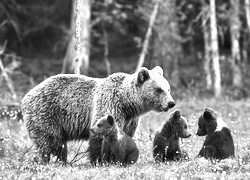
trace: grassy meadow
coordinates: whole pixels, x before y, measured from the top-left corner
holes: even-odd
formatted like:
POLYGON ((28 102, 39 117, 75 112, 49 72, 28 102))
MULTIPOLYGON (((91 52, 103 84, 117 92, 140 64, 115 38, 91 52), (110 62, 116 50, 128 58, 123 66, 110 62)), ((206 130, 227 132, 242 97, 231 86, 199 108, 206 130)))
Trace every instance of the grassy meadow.
POLYGON ((59 163, 51 162, 47 165, 41 164, 37 157, 37 153, 28 137, 23 120, 19 121, 12 118, 0 118, 0 179, 81 179, 95 179, 99 180, 104 179, 126 179, 130 180, 135 179, 250 179, 250 103, 249 99, 239 101, 235 101, 223 99, 207 99, 187 98, 180 101, 177 100, 177 104, 175 108, 165 113, 159 113, 151 112, 142 116, 138 130, 134 138, 139 148, 140 154, 138 162, 132 166, 123 167, 116 165, 94 167, 89 164, 84 153, 87 146, 87 142, 69 142, 68 145, 68 165, 64 166, 59 163), (198 118, 207 106, 211 107, 218 111, 232 130, 235 144, 236 157, 223 160, 219 162, 213 162, 203 159, 195 158, 201 148, 204 138, 196 135, 198 118), (181 110, 188 120, 192 136, 188 139, 182 139, 182 148, 187 151, 190 158, 188 161, 163 163, 155 163, 152 156, 152 139, 155 131, 168 117, 170 112, 177 108, 181 110))

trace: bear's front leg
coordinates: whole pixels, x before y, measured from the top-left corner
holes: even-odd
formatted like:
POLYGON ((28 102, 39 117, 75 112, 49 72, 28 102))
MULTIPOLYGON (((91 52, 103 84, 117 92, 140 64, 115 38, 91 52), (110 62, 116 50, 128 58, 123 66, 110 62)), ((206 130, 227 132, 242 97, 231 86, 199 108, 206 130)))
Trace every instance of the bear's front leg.
POLYGON ((123 128, 123 130, 128 136, 133 137, 136 131, 139 121, 139 118, 141 117, 135 117, 137 118, 133 118, 129 120, 125 120, 123 128))
POLYGON ((101 159, 103 160, 100 160, 104 163, 111 163, 112 159, 111 161, 111 147, 109 143, 106 139, 103 139, 101 153, 101 159))
POLYGON ((101 162, 102 160, 101 154, 102 146, 103 137, 101 137, 97 134, 92 136, 91 136, 89 140, 89 145, 87 151, 89 155, 89 159, 91 163, 91 164, 96 165, 96 164, 101 162))
POLYGON ((133 164, 137 162, 135 161, 137 161, 139 156, 139 152, 137 148, 134 148, 136 149, 132 149, 134 150, 130 152, 125 159, 125 163, 128 164, 133 164))
POLYGON ((30 132, 30 136, 34 143, 38 149, 41 156, 42 160, 45 164, 49 163, 51 154, 52 155, 57 156, 57 159, 63 161, 63 163, 66 163, 67 157, 67 147, 66 142, 63 142, 59 132, 58 133, 54 131, 49 128, 44 129, 44 128, 34 126, 30 132))
POLYGON ((216 158, 217 154, 217 151, 214 147, 210 146, 204 146, 199 153, 199 156, 203 157, 207 159, 212 158, 216 158))
POLYGON ((58 152, 55 152, 57 156, 57 160, 62 161, 64 165, 67 163, 67 144, 65 141, 61 147, 59 147, 58 152))

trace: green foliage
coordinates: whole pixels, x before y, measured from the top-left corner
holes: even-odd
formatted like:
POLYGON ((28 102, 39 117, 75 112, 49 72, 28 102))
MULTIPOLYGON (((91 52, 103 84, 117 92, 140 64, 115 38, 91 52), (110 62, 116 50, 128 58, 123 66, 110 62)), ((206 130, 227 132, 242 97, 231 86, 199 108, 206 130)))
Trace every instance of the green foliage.
MULTIPOLYGON (((1 134, 0 137, 5 139, 0 142, 0 179, 94 179, 185 179, 249 179, 250 157, 250 135, 248 130, 250 127, 250 116, 249 107, 250 109, 249 99, 244 101, 233 101, 222 99, 199 99, 190 97, 177 102, 176 108, 181 109, 183 113, 187 118, 192 135, 189 139, 183 139, 182 148, 187 151, 190 158, 189 161, 161 163, 155 163, 152 156, 152 139, 155 131, 167 118, 170 112, 162 113, 151 112, 142 116, 138 131, 136 135, 135 140, 138 146, 140 153, 138 162, 132 166, 122 167, 120 165, 100 166, 94 167, 89 164, 85 156, 72 164, 64 166, 59 163, 52 162, 47 165, 39 163, 36 152, 27 136, 24 123, 23 121, 18 122, 10 119, 0 119, 1 134), (197 128, 197 121, 203 110, 207 106, 211 107, 217 110, 232 130, 235 144, 236 153, 236 157, 223 160, 219 162, 195 158, 202 145, 204 137, 199 137, 195 135, 197 128), (1 152, 4 148, 4 153, 1 152)), ((84 152, 87 146, 87 142, 69 142, 69 154, 68 161, 72 160, 78 151, 78 147, 82 144, 79 152, 84 152)))

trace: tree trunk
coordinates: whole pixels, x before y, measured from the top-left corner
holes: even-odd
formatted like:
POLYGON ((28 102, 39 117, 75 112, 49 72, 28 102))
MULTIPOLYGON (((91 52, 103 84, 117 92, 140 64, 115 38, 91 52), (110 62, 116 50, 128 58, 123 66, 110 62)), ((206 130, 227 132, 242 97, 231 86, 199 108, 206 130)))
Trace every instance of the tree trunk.
POLYGON ((107 75, 108 77, 111 73, 111 65, 108 57, 109 53, 109 45, 108 38, 108 34, 104 26, 104 25, 102 26, 103 30, 103 39, 104 43, 103 41, 104 45, 104 60, 106 67, 107 71, 107 75))
POLYGON ((182 52, 182 48, 181 44, 183 39, 181 37, 179 32, 179 28, 177 20, 177 16, 176 0, 172 1, 162 1, 159 6, 159 10, 158 14, 157 23, 155 26, 156 33, 157 35, 156 42, 154 43, 153 52, 153 58, 157 60, 161 65, 164 70, 164 72, 165 76, 169 77, 170 81, 173 86, 178 87, 180 83, 179 70, 179 60, 183 57, 182 52))
POLYGON ((149 44, 149 41, 152 34, 152 29, 158 12, 158 8, 159 6, 160 0, 157 0, 154 6, 154 8, 150 17, 148 28, 147 30, 143 44, 142 51, 140 55, 136 69, 137 72, 143 65, 145 60, 145 58, 149 44))
POLYGON ((74 67, 75 51, 75 38, 76 37, 72 36, 71 37, 68 44, 64 58, 61 72, 62 74, 69 73, 73 73, 74 71, 74 69, 75 65, 74 67))
POLYGON ((248 59, 248 53, 249 39, 248 37, 250 33, 250 0, 245 0, 245 5, 244 3, 246 18, 246 22, 248 30, 248 33, 244 32, 243 35, 242 42, 243 40, 242 47, 242 55, 241 59, 243 63, 246 63, 248 59))
POLYGON ((231 6, 230 26, 231 44, 231 49, 232 61, 231 61, 233 73, 233 83, 232 81, 233 86, 242 88, 242 76, 241 67, 240 48, 239 42, 240 34, 240 28, 239 9, 239 1, 237 0, 230 0, 231 6))
POLYGON ((250 0, 245 0, 245 7, 246 19, 249 31, 250 31, 250 0))
POLYGON ((204 69, 206 81, 206 89, 209 90, 210 90, 212 86, 212 82, 211 69, 210 67, 211 63, 211 48, 210 44, 211 44, 210 38, 209 27, 207 27, 206 23, 202 23, 203 28, 204 44, 204 61, 203 66, 204 64, 204 69))
POLYGON ((177 88, 180 84, 179 69, 179 61, 182 57, 183 58, 181 42, 182 40, 180 36, 180 31, 178 22, 177 18, 177 14, 176 1, 173 1, 170 5, 170 7, 168 8, 172 9, 172 13, 171 11, 172 17, 172 32, 175 32, 176 34, 176 38, 172 41, 174 49, 175 49, 173 59, 173 69, 171 75, 171 79, 172 81, 175 85, 177 88))
POLYGON ((212 63, 213 77, 214 83, 213 81, 213 86, 214 92, 216 97, 219 97, 221 93, 221 77, 220 72, 219 55, 218 40, 218 36, 216 20, 216 9, 215 0, 210 0, 210 14, 211 12, 210 18, 210 22, 211 40, 211 51, 212 63))
POLYGON ((91 12, 91 5, 90 0, 72 0, 73 6, 72 10, 71 27, 71 32, 76 32, 72 36, 69 42, 63 64, 62 73, 72 73, 75 71, 76 74, 88 74, 90 50, 90 32, 91 28, 90 24, 91 12))
POLYGON ((206 88, 207 90, 211 90, 212 88, 212 83, 211 68, 211 42, 210 25, 209 27, 208 22, 209 12, 205 13, 204 13, 208 6, 205 0, 202 0, 202 5, 203 10, 201 11, 204 11, 202 17, 202 26, 203 30, 204 46, 204 61, 203 65, 205 74, 206 84, 206 88))

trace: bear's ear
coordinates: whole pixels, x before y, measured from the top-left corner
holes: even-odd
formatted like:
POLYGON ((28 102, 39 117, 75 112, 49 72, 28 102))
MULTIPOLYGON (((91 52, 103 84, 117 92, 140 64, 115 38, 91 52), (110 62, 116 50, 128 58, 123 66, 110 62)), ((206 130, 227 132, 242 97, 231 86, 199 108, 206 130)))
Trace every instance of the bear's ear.
POLYGON ((152 70, 158 73, 163 76, 163 69, 159 66, 157 66, 152 69, 152 70))
POLYGON ((205 120, 209 120, 214 119, 213 113, 214 115, 214 110, 210 108, 206 108, 203 114, 203 116, 205 120))
POLYGON ((139 71, 138 74, 137 78, 138 84, 139 85, 140 85, 145 82, 145 81, 149 79, 149 73, 147 68, 142 67, 139 71))
POLYGON ((114 120, 113 116, 109 115, 108 114, 107 119, 108 123, 112 126, 114 125, 114 120))
POLYGON ((181 117, 181 110, 178 109, 174 112, 173 117, 175 119, 176 119, 180 117, 181 117))

